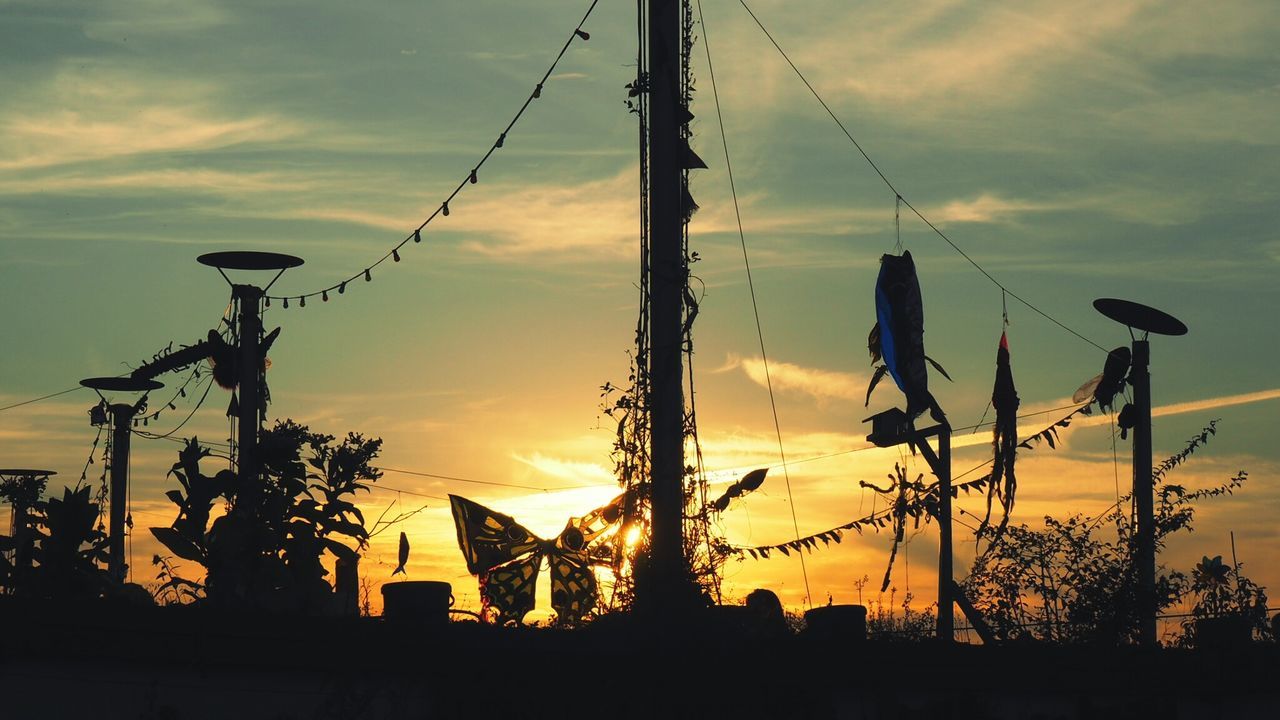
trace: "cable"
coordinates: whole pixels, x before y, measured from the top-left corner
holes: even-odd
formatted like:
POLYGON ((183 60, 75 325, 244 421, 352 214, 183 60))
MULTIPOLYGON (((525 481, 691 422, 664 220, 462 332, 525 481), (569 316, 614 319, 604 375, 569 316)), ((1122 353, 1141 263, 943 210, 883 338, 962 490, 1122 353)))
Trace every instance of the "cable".
MULTIPOLYGON (((800 540, 797 518, 774 393, 772 386, 764 339, 745 238, 722 113, 711 54, 709 36, 702 10, 701 1, 697 0, 699 21, 703 28, 703 38, 713 96, 726 162, 726 167, 733 203, 753 312, 775 429, 796 541, 800 540)), ((804 554, 800 551, 799 555, 806 592, 806 603, 812 608, 812 600, 804 554)))
POLYGON ((421 231, 438 216, 450 214, 449 203, 469 184, 477 184, 479 171, 496 150, 503 147, 506 137, 533 101, 541 97, 544 86, 575 39, 580 38, 586 42, 590 35, 581 29, 600 0, 593 0, 586 12, 570 34, 552 63, 511 120, 479 161, 438 207, 407 236, 375 262, 345 280, 317 291, 297 295, 281 296, 263 295, 267 304, 272 300, 283 300, 283 307, 288 308, 288 299, 298 299, 303 306, 306 298, 321 296, 323 301, 328 301, 329 293, 336 290, 340 294, 344 294, 348 284, 362 279, 372 281, 371 271, 389 259, 400 262, 399 251, 411 241, 417 243, 421 241, 421 231))
POLYGON ((1033 311, 1080 339, 1105 353, 1110 351, 1043 311, 1006 287, 974 260, 897 190, 894 185, 853 136, 766 28, 744 0, 738 0, 769 40, 823 108, 887 187, 894 192, 897 200, 907 207, 937 235, 949 245, 992 283, 1033 311))
POLYGON ((56 397, 78 390, 87 389, 82 386, 78 386, 70 388, 57 392, 5 406, 0 408, 0 412, 6 411, 12 409, 56 397))

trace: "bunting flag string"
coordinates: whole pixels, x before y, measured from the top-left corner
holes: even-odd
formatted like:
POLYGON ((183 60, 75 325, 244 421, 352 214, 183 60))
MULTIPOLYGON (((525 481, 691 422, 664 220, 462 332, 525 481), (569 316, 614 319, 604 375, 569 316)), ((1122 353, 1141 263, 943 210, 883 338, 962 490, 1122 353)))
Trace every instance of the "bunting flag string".
MULTIPOLYGON (((757 559, 769 559, 774 551, 788 557, 793 552, 814 551, 821 541, 823 548, 842 542, 844 532, 851 530, 861 535, 866 528, 878 533, 883 528, 895 526, 895 515, 901 518, 910 517, 928 523, 936 510, 938 486, 937 482, 924 486, 913 486, 915 498, 909 502, 902 498, 882 509, 830 529, 781 544, 756 546, 726 546, 722 548, 725 553, 757 559)), ((1032 451, 1044 443, 1056 450, 1059 441, 1058 430, 1069 426, 1075 415, 1090 414, 1090 406, 1085 404, 1020 443, 1019 447, 1032 451)), ((956 499, 961 492, 967 495, 974 491, 986 492, 992 480, 992 472, 968 482, 952 484, 951 496, 956 499)), ((863 480, 861 485, 882 495, 897 490, 897 484, 887 489, 883 489, 863 480)))
POLYGON ((477 184, 479 180, 479 171, 497 150, 503 148, 508 135, 533 101, 542 97, 546 84, 570 46, 576 40, 587 42, 591 36, 582 28, 600 0, 592 0, 584 15, 569 35, 556 57, 515 114, 488 149, 474 166, 426 219, 376 261, 347 278, 330 286, 307 293, 288 295, 264 295, 264 303, 269 308, 273 300, 280 300, 283 308, 288 309, 290 299, 297 300, 297 307, 306 308, 306 298, 320 297, 323 302, 328 302, 333 291, 340 295, 345 294, 349 284, 362 278, 367 282, 372 282, 372 270, 390 259, 397 263, 401 261, 400 251, 411 241, 416 244, 422 242, 422 231, 439 216, 447 217, 451 214, 450 203, 469 185, 477 184))

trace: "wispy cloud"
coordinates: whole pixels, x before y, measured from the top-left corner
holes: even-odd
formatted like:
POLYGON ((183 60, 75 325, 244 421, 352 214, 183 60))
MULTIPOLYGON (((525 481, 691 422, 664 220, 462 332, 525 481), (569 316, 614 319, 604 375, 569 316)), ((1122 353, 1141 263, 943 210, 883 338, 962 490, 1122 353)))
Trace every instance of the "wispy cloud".
POLYGON ((759 357, 742 357, 730 353, 724 365, 714 371, 719 373, 740 368, 750 380, 764 388, 771 382, 775 390, 806 394, 820 401, 840 400, 855 401, 863 400, 868 380, 865 376, 842 372, 805 367, 797 364, 775 360, 768 363, 767 372, 764 360, 759 357))
POLYGON ((86 68, 68 67, 57 74, 48 87, 34 88, 15 99, 0 120, 0 169, 21 170, 158 153, 212 149, 253 142, 279 141, 301 132, 300 124, 274 115, 229 116, 218 110, 212 86, 164 76, 141 77, 108 66, 94 65, 86 68))
POLYGON ((599 484, 604 485, 616 483, 613 473, 601 464, 550 457, 535 452, 530 458, 515 453, 511 457, 541 473, 558 479, 572 481, 576 483, 591 485, 599 484))

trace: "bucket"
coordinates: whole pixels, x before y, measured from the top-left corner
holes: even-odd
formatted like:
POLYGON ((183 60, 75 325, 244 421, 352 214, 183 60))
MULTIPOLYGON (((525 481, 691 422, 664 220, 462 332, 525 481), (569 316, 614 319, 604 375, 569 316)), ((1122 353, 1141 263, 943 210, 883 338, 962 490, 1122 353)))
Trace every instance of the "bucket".
POLYGON ((448 623, 449 610, 454 602, 450 583, 435 581, 405 581, 384 584, 381 589, 383 600, 383 617, 389 621, 431 625, 448 623))
POLYGON ((827 605, 813 608, 805 612, 806 634, 830 639, 859 642, 866 640, 866 629, 867 607, 859 605, 827 605))

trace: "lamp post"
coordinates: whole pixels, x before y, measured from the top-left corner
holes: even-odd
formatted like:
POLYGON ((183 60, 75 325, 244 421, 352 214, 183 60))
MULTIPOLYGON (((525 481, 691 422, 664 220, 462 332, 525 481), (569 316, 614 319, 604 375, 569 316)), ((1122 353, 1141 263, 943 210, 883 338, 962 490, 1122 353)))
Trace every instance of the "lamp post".
POLYGON ((123 582, 126 577, 128 568, 125 556, 125 530, 132 424, 136 415, 145 409, 148 392, 163 387, 162 383, 154 380, 125 377, 98 377, 81 380, 81 385, 93 389, 105 404, 110 416, 112 428, 112 452, 110 473, 108 571, 111 577, 118 582, 123 582), (144 393, 135 403, 113 403, 104 396, 103 392, 120 393, 144 393))
POLYGON ((10 535, 15 543, 10 558, 16 575, 22 575, 31 569, 34 541, 29 512, 39 499, 47 485, 48 478, 57 474, 54 470, 7 468, 0 470, 0 490, 4 490, 2 498, 8 500, 11 506, 11 524, 10 535))
POLYGON ((1151 646, 1156 643, 1155 540, 1152 464, 1151 398, 1149 369, 1150 351, 1148 337, 1150 333, 1174 336, 1186 335, 1187 327, 1181 321, 1157 309, 1130 301, 1102 297, 1092 304, 1103 315, 1126 326, 1129 330, 1132 342, 1132 358, 1127 381, 1133 389, 1134 427, 1133 458, 1133 497, 1137 519, 1136 554, 1138 581, 1138 606, 1140 615, 1139 642, 1151 646), (1134 329, 1142 331, 1141 339, 1134 335, 1134 329))
POLYGON ((954 641, 954 605, 956 598, 953 572, 950 425, 944 422, 919 430, 915 429, 904 411, 896 407, 863 420, 872 423, 872 431, 866 439, 879 447, 891 447, 905 443, 919 449, 938 480, 938 505, 937 518, 940 529, 938 572, 938 595, 937 636, 940 641, 949 643, 954 641), (928 444, 929 437, 937 437, 937 451, 928 444))
POLYGON ((304 261, 298 257, 277 253, 245 251, 229 251, 204 254, 197 258, 198 263, 216 268, 232 288, 233 300, 239 308, 237 319, 238 341, 234 353, 236 385, 238 390, 236 459, 238 480, 244 492, 255 495, 259 488, 260 462, 257 451, 258 440, 266 409, 264 367, 260 346, 262 339, 262 304, 266 292, 285 270, 302 265, 304 261), (263 287, 233 283, 224 270, 255 271, 276 271, 275 276, 263 287))

